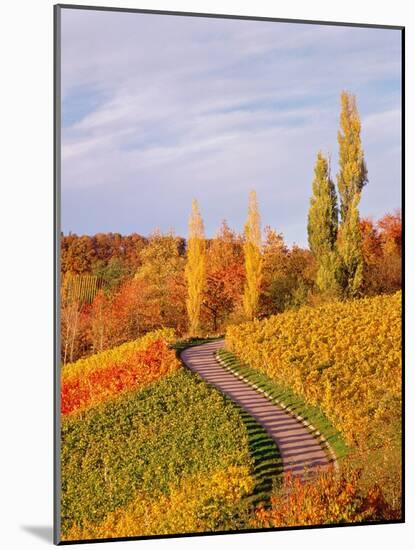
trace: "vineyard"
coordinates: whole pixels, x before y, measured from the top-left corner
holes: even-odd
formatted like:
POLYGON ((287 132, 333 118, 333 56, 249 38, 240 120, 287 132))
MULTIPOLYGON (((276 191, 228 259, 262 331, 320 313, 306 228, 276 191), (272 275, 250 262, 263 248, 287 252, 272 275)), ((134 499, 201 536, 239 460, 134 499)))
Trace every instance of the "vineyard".
POLYGON ((293 391, 311 405, 320 407, 326 416, 342 435, 351 450, 351 455, 362 470, 362 483, 367 487, 380 484, 392 505, 396 506, 400 499, 401 447, 401 292, 389 296, 380 296, 342 303, 334 303, 316 308, 305 307, 297 311, 286 312, 262 321, 255 321, 227 328, 226 346, 242 360, 282 386, 293 391))
POLYGON ((300 404, 305 413, 312 411, 316 420, 323 415, 331 423, 325 429, 336 430, 347 443, 348 455, 342 459, 340 477, 333 471, 318 474, 314 480, 285 479, 283 492, 278 483, 278 449, 253 418, 195 375, 182 368, 176 354, 185 347, 204 340, 176 342, 172 329, 156 330, 139 339, 66 365, 62 369, 62 438, 61 455, 62 477, 62 531, 64 540, 73 540, 255 528, 393 519, 399 517, 400 489, 400 320, 401 294, 292 310, 262 321, 254 321, 228 327, 225 346, 248 366, 239 366, 239 372, 284 389, 281 394, 300 404))
POLYGON ((180 367, 174 351, 168 344, 173 332, 165 330, 149 334, 139 340, 65 366, 62 373, 62 440, 61 455, 62 477, 62 529, 64 540, 218 530, 239 529, 246 525, 256 503, 255 493, 266 488, 269 493, 271 478, 264 476, 264 462, 259 454, 266 452, 268 464, 276 475, 275 459, 277 452, 275 446, 258 424, 201 380, 180 367))
POLYGON ((61 414, 65 415, 84 410, 90 407, 114 398, 123 392, 144 387, 177 369, 179 365, 173 350, 169 349, 168 343, 172 336, 172 331, 167 329, 149 333, 141 339, 125 344, 113 349, 64 366, 61 379, 61 414))

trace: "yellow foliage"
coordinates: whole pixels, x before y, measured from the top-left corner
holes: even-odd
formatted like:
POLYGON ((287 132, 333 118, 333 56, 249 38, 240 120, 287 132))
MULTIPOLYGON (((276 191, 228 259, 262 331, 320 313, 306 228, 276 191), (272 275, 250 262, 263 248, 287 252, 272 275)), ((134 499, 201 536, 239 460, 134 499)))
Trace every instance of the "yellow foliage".
POLYGON ((212 531, 220 529, 238 528, 236 511, 240 508, 240 514, 244 513, 243 498, 251 493, 255 484, 249 473, 249 467, 231 466, 226 469, 213 472, 193 475, 183 479, 178 486, 172 486, 168 495, 161 494, 156 498, 145 493, 138 493, 133 501, 125 507, 112 512, 100 523, 84 522, 82 526, 74 524, 65 534, 64 540, 78 540, 106 538, 188 533, 212 531))
MULTIPOLYGON (((367 171, 364 159, 364 154, 360 138, 361 126, 359 114, 357 108, 356 97, 348 92, 343 91, 341 95, 341 104, 340 129, 338 133, 339 153, 339 173, 337 177, 338 188, 341 200, 341 216, 343 223, 346 219, 351 201, 361 192, 362 188, 367 182, 367 171)), ((360 197, 358 196, 356 207, 360 197)))
POLYGON ((189 320, 189 333, 193 336, 198 334, 200 318, 200 312, 202 301, 202 295, 205 283, 206 271, 206 247, 203 223, 198 206, 197 201, 193 199, 192 206, 192 210, 189 222, 189 234, 187 256, 187 262, 185 270, 185 274, 187 285, 187 298, 186 303, 189 320))
POLYGON ((387 431, 386 427, 394 426, 394 430, 399 429, 401 409, 401 292, 394 295, 376 297, 342 303, 335 303, 315 308, 305 307, 297 311, 289 311, 262 321, 255 321, 227 328, 226 346, 244 361, 305 398, 310 404, 319 406, 337 429, 342 432, 349 445, 363 448, 372 435, 378 437, 387 431))
POLYGON ((248 216, 244 231, 245 237, 244 247, 245 265, 245 271, 246 279, 243 300, 244 311, 248 319, 254 319, 257 313, 262 273, 261 236, 260 218, 255 191, 251 191, 249 198, 248 216))
POLYGON ((129 356, 133 356, 135 352, 147 349, 150 343, 161 340, 167 343, 172 343, 176 340, 174 329, 167 328, 162 329, 150 332, 138 339, 121 345, 111 349, 93 355, 75 362, 64 365, 61 370, 61 381, 63 382, 69 379, 84 376, 93 371, 103 369, 119 361, 127 361, 129 356))

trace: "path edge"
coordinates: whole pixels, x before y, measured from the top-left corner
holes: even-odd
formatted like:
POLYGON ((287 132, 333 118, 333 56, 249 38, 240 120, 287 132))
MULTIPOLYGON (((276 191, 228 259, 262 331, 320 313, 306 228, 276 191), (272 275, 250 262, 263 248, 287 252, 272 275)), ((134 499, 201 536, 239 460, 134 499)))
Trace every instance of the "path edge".
POLYGON ((219 354, 219 350, 217 350, 214 355, 217 362, 226 370, 232 373, 236 377, 244 382, 256 391, 266 397, 270 401, 277 404, 289 413, 310 432, 313 437, 317 440, 330 457, 336 473, 339 474, 340 467, 339 466, 338 459, 331 445, 315 426, 296 413, 292 408, 286 405, 278 399, 272 396, 265 390, 264 390, 236 371, 233 368, 226 364, 219 354))

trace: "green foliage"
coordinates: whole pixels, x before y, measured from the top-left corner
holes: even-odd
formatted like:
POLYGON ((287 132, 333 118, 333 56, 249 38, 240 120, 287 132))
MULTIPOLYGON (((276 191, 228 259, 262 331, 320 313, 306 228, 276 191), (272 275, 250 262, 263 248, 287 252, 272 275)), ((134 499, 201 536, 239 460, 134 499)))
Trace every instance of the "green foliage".
POLYGON ((108 513, 126 505, 133 499, 138 491, 143 491, 149 496, 166 495, 172 485, 178 485, 183 476, 211 472, 231 466, 253 466, 249 451, 247 431, 235 407, 216 391, 187 371, 180 371, 145 390, 127 394, 116 401, 101 405, 73 419, 64 419, 62 423, 62 526, 64 531, 85 521, 92 522, 101 522, 108 513))
POLYGON ((338 217, 337 198, 335 188, 329 173, 329 167, 327 159, 319 151, 315 167, 315 175, 312 186, 313 194, 311 198, 308 216, 308 237, 310 248, 316 259, 318 268, 316 278, 316 283, 321 292, 327 295, 336 296, 339 290, 338 279, 339 264, 337 256, 336 243, 338 224, 338 217))
POLYGON ((172 485, 168 494, 160 495, 156 497, 145 492, 138 492, 129 504, 108 514, 103 522, 97 523, 86 521, 82 526, 74 525, 70 530, 65 532, 64 539, 68 541, 141 536, 206 532, 240 530, 248 524, 249 512, 247 505, 246 495, 252 492, 253 481, 246 466, 232 466, 210 472, 208 476, 200 472, 182 478, 179 485, 172 485))
POLYGON ((205 343, 212 342, 222 339, 223 335, 219 336, 207 337, 192 337, 181 340, 176 341, 175 343, 171 345, 171 348, 176 350, 177 356, 179 356, 182 351, 187 348, 196 346, 201 345, 205 343))
POLYGON ((357 206, 360 199, 360 194, 356 194, 351 203, 345 220, 342 224, 339 232, 338 245, 338 249, 341 260, 341 264, 340 268, 341 272, 340 279, 344 298, 354 298, 360 295, 363 279, 363 260, 362 237, 359 218, 359 214, 357 206))
POLYGON ((334 185, 330 177, 328 161, 321 152, 318 152, 315 168, 315 175, 312 186, 313 195, 310 200, 310 206, 308 216, 308 238, 310 249, 317 258, 327 252, 333 250, 336 241, 338 220, 337 198, 334 185))
POLYGON ((99 260, 94 264, 93 269, 93 274, 101 280, 105 289, 112 289, 118 287, 126 275, 126 270, 120 258, 113 257, 107 263, 103 260, 99 260))
POLYGON ((340 282, 344 298, 356 297, 360 295, 363 279, 363 260, 362 239, 358 207, 363 187, 368 182, 366 165, 360 137, 361 125, 356 103, 356 97, 347 92, 342 92, 341 99, 340 129, 338 133, 339 153, 339 173, 337 177, 338 188, 341 200, 341 223, 339 231, 338 246, 339 255, 341 260, 340 275, 340 282))
POLYGON ((325 297, 332 299, 338 298, 340 294, 340 286, 339 282, 341 279, 341 261, 336 247, 332 250, 324 253, 319 259, 319 265, 316 276, 316 284, 325 297))
POLYGON ((356 194, 360 194, 364 185, 368 182, 367 172, 361 140, 360 134, 361 130, 361 124, 356 102, 356 97, 348 92, 342 91, 341 98, 340 129, 338 133, 339 153, 339 172, 337 176, 337 180, 338 188, 341 200, 340 209, 342 224, 346 220, 349 208, 356 194))

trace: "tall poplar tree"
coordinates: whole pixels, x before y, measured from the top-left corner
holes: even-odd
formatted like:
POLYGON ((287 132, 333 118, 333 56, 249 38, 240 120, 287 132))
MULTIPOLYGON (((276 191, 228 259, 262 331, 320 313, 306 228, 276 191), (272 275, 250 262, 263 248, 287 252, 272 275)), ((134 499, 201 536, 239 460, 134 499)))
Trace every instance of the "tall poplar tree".
POLYGON ((245 270, 245 284, 243 300, 243 304, 246 317, 251 320, 255 318, 257 314, 262 274, 261 237, 261 227, 260 216, 258 208, 256 193, 255 191, 251 191, 249 196, 248 215, 244 230, 244 248, 245 270))
POLYGON ((189 220, 189 230, 187 256, 187 261, 185 269, 185 276, 187 284, 187 295, 186 304, 189 322, 189 331, 190 335, 194 336, 198 334, 200 326, 200 313, 205 282, 206 272, 206 246, 203 221, 199 209, 197 201, 194 199, 192 203, 192 208, 189 220))
POLYGON ((338 250, 341 261, 341 284, 345 298, 356 297, 359 293, 363 276, 363 265, 362 242, 358 207, 363 187, 368 182, 367 171, 360 135, 361 129, 361 124, 355 96, 343 90, 341 97, 340 129, 338 133, 339 153, 339 172, 337 176, 337 181, 340 198, 340 207, 341 221, 338 240, 338 250))
POLYGON ((367 171, 360 135, 361 131, 361 124, 355 96, 346 91, 342 91, 341 96, 340 129, 338 132, 339 156, 339 172, 337 176, 337 182, 340 199, 340 211, 342 224, 346 219, 349 207, 356 194, 360 194, 364 186, 368 182, 367 171))
POLYGON ((308 238, 310 249, 314 255, 318 266, 316 282, 321 292, 335 296, 338 292, 338 275, 339 265, 336 247, 336 243, 338 224, 338 216, 337 197, 334 184, 330 177, 328 160, 320 151, 317 156, 314 172, 314 179, 312 185, 312 194, 308 216, 308 238))
POLYGON ((356 193, 349 206, 347 216, 345 220, 341 225, 339 229, 338 242, 338 247, 341 257, 341 283, 344 298, 353 298, 358 296, 363 282, 363 260, 362 237, 360 223, 359 212, 357 207, 360 200, 360 193, 356 193))

